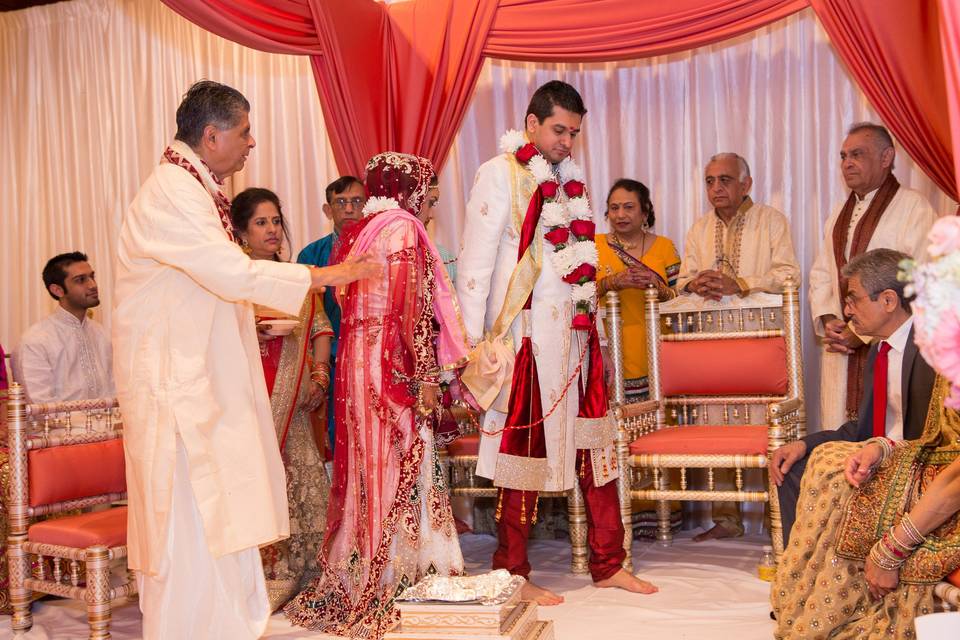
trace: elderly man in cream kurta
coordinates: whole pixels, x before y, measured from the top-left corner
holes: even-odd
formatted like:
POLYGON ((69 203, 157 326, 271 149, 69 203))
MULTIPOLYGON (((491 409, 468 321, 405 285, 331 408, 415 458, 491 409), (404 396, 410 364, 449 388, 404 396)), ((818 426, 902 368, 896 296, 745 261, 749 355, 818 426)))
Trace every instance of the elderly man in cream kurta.
POLYGON ((749 166, 743 158, 734 153, 721 153, 712 157, 705 169, 705 188, 713 209, 696 220, 686 235, 681 270, 677 284, 678 290, 716 299, 726 295, 744 295, 759 291, 779 293, 784 282, 790 277, 799 284, 800 271, 786 217, 774 207, 752 201, 748 194, 752 186, 749 166))
POLYGON ((927 243, 927 234, 937 217, 929 202, 918 192, 899 185, 892 173, 895 151, 892 139, 884 127, 869 123, 860 123, 851 128, 841 150, 841 167, 846 185, 851 191, 847 200, 837 205, 824 225, 824 241, 812 266, 809 278, 809 303, 816 333, 822 340, 820 394, 820 429, 834 429, 856 417, 856 410, 862 391, 862 371, 848 372, 849 362, 862 369, 870 337, 855 335, 843 316, 841 299, 846 287, 839 277, 840 269, 850 259, 876 248, 895 249, 916 258, 922 257, 927 243))
MULTIPOLYGON (((749 165, 741 156, 733 153, 721 153, 712 157, 705 168, 705 186, 708 198, 714 208, 695 222, 686 235, 683 258, 677 287, 681 291, 716 300, 728 295, 745 295, 760 291, 779 293, 788 278, 799 284, 800 272, 787 219, 780 211, 767 205, 753 202, 748 194, 752 186, 749 165)), ((721 502, 712 504, 712 517, 716 526, 694 537, 695 541, 742 535, 744 530, 738 502, 721 502)), ((716 470, 715 477, 718 488, 733 489, 733 474, 728 470, 716 470)))
POLYGON ((233 89, 206 80, 191 87, 177 113, 178 139, 164 152, 163 161, 142 186, 123 221, 118 246, 116 306, 113 318, 114 362, 119 401, 125 422, 124 440, 129 500, 128 540, 130 568, 139 571, 144 639, 252 639, 262 635, 270 613, 258 547, 288 536, 289 526, 283 466, 276 442, 269 399, 265 387, 251 302, 296 314, 310 288, 338 283, 336 268, 315 269, 302 265, 250 260, 233 240, 221 180, 242 168, 246 155, 255 144, 250 132, 247 101, 233 89))

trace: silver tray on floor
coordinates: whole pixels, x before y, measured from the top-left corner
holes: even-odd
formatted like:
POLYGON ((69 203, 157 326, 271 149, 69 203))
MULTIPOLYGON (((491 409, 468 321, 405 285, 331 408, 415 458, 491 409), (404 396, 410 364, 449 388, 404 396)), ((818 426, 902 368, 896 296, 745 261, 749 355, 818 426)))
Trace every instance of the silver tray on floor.
POLYGON ((410 602, 459 605, 476 604, 487 606, 497 606, 506 603, 523 584, 524 578, 510 575, 506 570, 501 569, 473 576, 429 576, 408 589, 398 598, 398 602, 410 602))

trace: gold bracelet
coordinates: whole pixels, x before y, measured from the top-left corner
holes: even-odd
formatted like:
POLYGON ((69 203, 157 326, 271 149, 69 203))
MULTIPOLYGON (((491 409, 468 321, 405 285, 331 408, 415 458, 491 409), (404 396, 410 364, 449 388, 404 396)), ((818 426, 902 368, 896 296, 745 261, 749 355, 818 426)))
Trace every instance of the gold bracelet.
POLYGON ((905 513, 902 518, 899 524, 903 527, 905 533, 916 546, 921 545, 927 538, 921 534, 913 522, 909 514, 910 513, 905 513))

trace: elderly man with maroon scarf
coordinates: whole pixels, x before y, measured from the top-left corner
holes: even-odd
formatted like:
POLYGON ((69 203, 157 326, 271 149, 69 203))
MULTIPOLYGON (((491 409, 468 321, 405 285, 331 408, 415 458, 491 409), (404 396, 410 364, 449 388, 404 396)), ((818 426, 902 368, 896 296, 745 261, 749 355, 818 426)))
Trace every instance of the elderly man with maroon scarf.
POLYGON ((821 404, 820 425, 831 428, 857 418, 857 408, 862 392, 862 381, 870 337, 857 335, 843 313, 843 301, 847 293, 847 281, 841 275, 842 267, 852 259, 872 249, 883 248, 895 249, 916 258, 923 255, 927 234, 937 217, 929 202, 918 192, 900 185, 892 173, 895 151, 892 138, 884 127, 870 123, 859 123, 850 128, 840 153, 842 174, 851 195, 836 208, 824 226, 824 242, 809 274, 809 302, 816 332, 822 339, 820 400, 821 404))

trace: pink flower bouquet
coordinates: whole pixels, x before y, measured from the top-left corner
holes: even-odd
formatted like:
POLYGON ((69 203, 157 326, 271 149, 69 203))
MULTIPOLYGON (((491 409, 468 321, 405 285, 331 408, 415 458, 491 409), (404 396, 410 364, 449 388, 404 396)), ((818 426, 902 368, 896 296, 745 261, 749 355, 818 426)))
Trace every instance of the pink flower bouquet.
POLYGON ((929 261, 906 266, 907 276, 912 282, 910 286, 916 297, 913 303, 915 333, 916 341, 923 356, 937 371, 951 382, 951 392, 944 404, 950 408, 960 410, 960 216, 949 216, 938 220, 929 233, 929 261))

